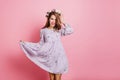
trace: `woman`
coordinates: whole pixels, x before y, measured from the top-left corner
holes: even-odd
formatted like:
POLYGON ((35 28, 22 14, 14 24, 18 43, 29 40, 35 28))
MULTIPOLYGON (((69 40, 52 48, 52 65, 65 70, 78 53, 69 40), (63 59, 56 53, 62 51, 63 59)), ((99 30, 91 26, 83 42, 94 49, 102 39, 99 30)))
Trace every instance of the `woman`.
POLYGON ((62 22, 61 20, 62 16, 61 18, 61 13, 58 11, 54 9, 52 11, 48 12, 47 13, 46 18, 47 16, 47 21, 45 25, 40 31, 40 41, 37 43, 27 42, 20 40, 20 45, 22 49, 28 58, 41 68, 48 72, 50 77, 50 80, 61 80, 61 76, 62 74, 67 72, 68 70, 68 63, 67 58, 65 52, 65 51, 61 42, 61 38, 59 37, 69 35, 73 33, 73 28, 69 26, 69 25, 62 22))

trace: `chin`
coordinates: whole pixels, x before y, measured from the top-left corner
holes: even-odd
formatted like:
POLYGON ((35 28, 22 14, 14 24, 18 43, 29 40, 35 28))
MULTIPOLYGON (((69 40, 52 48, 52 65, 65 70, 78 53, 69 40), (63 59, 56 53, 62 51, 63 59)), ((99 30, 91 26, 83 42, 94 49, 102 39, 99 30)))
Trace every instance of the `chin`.
POLYGON ((53 27, 56 25, 51 25, 53 27))

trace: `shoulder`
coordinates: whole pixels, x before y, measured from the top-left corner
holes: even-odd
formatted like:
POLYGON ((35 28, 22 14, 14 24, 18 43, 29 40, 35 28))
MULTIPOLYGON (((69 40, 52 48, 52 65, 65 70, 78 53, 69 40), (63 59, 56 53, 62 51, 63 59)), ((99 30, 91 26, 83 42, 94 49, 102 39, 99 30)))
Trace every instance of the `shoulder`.
POLYGON ((45 28, 41 28, 40 31, 42 33, 44 33, 48 30, 45 28))

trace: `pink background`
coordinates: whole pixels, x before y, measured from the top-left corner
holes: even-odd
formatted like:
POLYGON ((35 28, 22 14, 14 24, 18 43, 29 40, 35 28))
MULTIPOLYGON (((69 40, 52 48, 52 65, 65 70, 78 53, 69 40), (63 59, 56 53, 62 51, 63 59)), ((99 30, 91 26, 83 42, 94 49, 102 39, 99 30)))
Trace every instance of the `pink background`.
POLYGON ((20 48, 19 44, 19 40, 29 41, 34 42, 38 42, 40 38, 39 32, 40 28, 44 25, 46 20, 45 16, 47 11, 52 9, 54 8, 62 10, 62 11, 64 15, 65 22, 70 24, 74 29, 74 33, 72 35, 68 36, 62 37, 63 44, 65 49, 66 50, 69 61, 69 72, 66 74, 62 75, 63 80, 120 80, 120 1, 118 0, 0 0, 0 80, 49 80, 48 73, 41 69, 33 63, 28 59, 20 48))

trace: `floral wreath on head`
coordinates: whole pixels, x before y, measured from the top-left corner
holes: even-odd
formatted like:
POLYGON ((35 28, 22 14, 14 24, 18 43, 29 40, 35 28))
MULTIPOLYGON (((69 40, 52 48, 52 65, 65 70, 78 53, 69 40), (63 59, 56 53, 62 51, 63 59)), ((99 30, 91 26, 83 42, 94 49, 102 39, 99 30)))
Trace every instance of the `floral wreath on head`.
POLYGON ((55 12, 56 13, 59 15, 61 15, 61 11, 56 9, 54 9, 52 10, 47 12, 46 17, 48 17, 51 12, 55 12))

